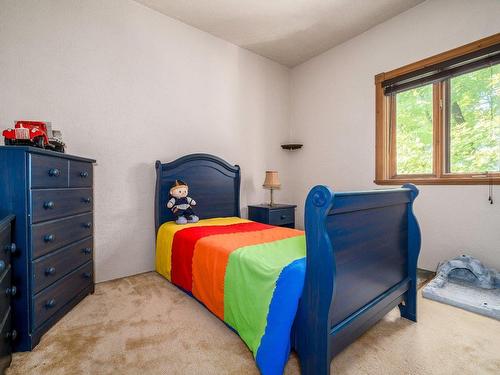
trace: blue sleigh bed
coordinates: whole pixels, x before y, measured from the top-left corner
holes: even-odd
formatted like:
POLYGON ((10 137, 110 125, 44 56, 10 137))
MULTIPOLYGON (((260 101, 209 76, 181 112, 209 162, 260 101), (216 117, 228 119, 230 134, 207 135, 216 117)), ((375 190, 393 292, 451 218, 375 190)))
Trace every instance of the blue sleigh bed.
MULTIPOLYGON (((413 185, 408 184, 396 189, 336 193, 326 186, 316 186, 309 192, 305 205, 305 225, 307 254, 305 282, 292 332, 292 346, 299 356, 302 374, 329 374, 331 359, 367 330, 392 309, 398 306, 403 317, 416 322, 416 268, 420 245, 420 231, 412 207, 419 190, 413 185)), ((240 169, 215 156, 206 154, 190 154, 169 163, 156 162, 157 177, 155 199, 155 222, 156 232, 162 223, 173 220, 172 214, 166 207, 171 183, 178 178, 188 182, 191 195, 200 203, 196 210, 201 219, 217 217, 240 216, 240 169)))

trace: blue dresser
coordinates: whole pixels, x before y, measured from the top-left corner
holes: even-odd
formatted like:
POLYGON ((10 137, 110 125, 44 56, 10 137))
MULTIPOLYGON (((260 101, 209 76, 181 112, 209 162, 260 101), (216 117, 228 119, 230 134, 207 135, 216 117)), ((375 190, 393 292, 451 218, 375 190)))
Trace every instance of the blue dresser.
POLYGON ((13 343, 14 351, 24 351, 34 349, 43 334, 87 295, 94 292, 93 241, 93 166, 94 160, 26 146, 0 146, 0 215, 12 214, 16 216, 14 235, 17 251, 12 256, 12 280, 17 289, 16 294, 12 299, 12 324, 18 334, 13 343))
POLYGON ((16 245, 12 241, 12 225, 14 217, 12 214, 5 217, 0 217, 0 374, 4 374, 5 369, 10 366, 12 349, 12 340, 16 338, 17 332, 12 329, 11 323, 12 319, 11 302, 11 298, 16 295, 17 290, 10 280, 12 280, 11 255, 16 252, 16 245))

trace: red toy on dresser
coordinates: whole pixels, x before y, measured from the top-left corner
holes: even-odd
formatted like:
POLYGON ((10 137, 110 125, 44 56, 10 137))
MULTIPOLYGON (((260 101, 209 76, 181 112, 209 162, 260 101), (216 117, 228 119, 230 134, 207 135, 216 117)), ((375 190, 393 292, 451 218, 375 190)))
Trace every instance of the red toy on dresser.
POLYGON ((40 148, 45 148, 64 153, 65 144, 61 139, 61 132, 56 130, 52 130, 50 122, 32 121, 16 121, 14 130, 10 128, 2 132, 3 137, 4 135, 5 145, 33 145, 40 148))

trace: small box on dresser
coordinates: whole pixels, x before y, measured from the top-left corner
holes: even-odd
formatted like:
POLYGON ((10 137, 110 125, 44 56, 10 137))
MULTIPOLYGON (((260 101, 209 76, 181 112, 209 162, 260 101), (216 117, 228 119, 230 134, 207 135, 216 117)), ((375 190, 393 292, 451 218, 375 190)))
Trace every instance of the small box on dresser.
POLYGON ((258 222, 277 226, 281 226, 291 228, 295 228, 295 211, 296 205, 282 204, 273 204, 273 206, 265 204, 258 205, 248 205, 248 216, 249 220, 258 222))
POLYGON ((0 216, 0 374, 4 374, 5 369, 10 365, 12 354, 12 340, 16 338, 17 334, 11 325, 12 318, 11 303, 11 298, 16 294, 17 290, 12 283, 11 255, 16 252, 16 245, 12 241, 12 224, 14 220, 14 215, 0 216))
POLYGON ((14 236, 18 251, 12 258, 13 281, 17 288, 17 295, 12 299, 13 325, 18 335, 13 343, 14 351, 24 351, 33 349, 38 343, 42 335, 87 295, 94 292, 93 237, 93 164, 95 160, 24 146, 0 146, 0 178, 3 182, 0 188, 1 201, 0 206, 0 214, 12 213, 16 215, 16 220, 14 236))

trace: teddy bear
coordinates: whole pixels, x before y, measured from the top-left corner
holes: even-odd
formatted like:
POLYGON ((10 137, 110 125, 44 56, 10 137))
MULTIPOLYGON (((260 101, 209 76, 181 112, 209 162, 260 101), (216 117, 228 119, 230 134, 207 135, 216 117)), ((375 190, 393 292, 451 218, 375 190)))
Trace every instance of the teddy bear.
POLYGON ((176 180, 169 191, 171 197, 167 203, 167 208, 171 209, 171 210, 176 217, 176 223, 182 225, 188 223, 195 223, 199 221, 199 216, 198 218, 191 207, 196 205, 196 201, 190 197, 188 197, 188 193, 189 189, 187 184, 181 180, 176 180))

